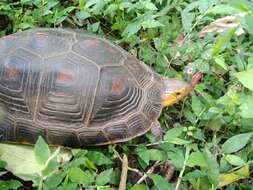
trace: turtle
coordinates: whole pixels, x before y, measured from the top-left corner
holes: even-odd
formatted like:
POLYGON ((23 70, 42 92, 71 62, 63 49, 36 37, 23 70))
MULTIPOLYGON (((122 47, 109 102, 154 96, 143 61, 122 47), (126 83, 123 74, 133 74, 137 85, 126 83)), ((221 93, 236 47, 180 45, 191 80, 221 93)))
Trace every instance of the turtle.
MULTIPOLYGON (((27 144, 34 144, 41 135, 49 145, 76 147, 102 145, 127 141, 145 133, 153 127, 160 125, 158 119, 164 106, 168 106, 185 97, 193 88, 194 84, 170 78, 166 78, 157 74, 148 66, 120 47, 101 37, 95 35, 59 28, 36 28, 5 36, 0 39, 0 102, 2 110, 2 118, 0 122, 0 141, 27 144)), ((197 82, 199 77, 195 77, 197 82)))

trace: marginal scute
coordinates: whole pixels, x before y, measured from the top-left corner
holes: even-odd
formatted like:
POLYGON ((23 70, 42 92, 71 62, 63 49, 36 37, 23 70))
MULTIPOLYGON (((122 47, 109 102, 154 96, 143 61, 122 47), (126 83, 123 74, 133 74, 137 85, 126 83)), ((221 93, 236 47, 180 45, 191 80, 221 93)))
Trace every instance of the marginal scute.
POLYGON ((103 40, 89 36, 85 36, 87 37, 81 37, 77 43, 73 46, 73 51, 77 53, 82 56, 86 57, 91 60, 95 62, 98 66, 109 66, 120 65, 120 64, 124 58, 122 53, 119 50, 109 43, 108 43, 103 40))
POLYGON ((7 116, 7 117, 2 118, 0 121, 0 142, 3 141, 14 141, 16 140, 15 133, 15 129, 14 120, 7 116))
POLYGON ((127 139, 127 135, 128 131, 127 125, 123 123, 119 124, 110 124, 110 126, 109 126, 104 129, 104 134, 105 132, 108 138, 111 142, 115 142, 120 141, 124 139, 127 139))
MULTIPOLYGON (((38 120, 46 125, 51 125, 52 123, 66 125, 66 127, 78 127, 78 125, 69 125, 67 124, 83 123, 87 120, 92 108, 92 99, 95 95, 95 89, 98 78, 99 73, 97 67, 92 63, 74 54, 67 54, 63 55, 54 57, 45 60, 45 70, 42 79, 40 95, 38 99, 38 108, 37 112, 38 116, 38 120)), ((83 125, 79 125, 80 127, 83 125)))
POLYGON ((82 146, 97 145, 107 143, 109 142, 107 137, 105 135, 102 130, 93 130, 95 131, 87 130, 86 132, 84 128, 84 132, 83 130, 79 135, 79 136, 81 143, 82 146))
POLYGON ((72 147, 80 147, 80 143, 76 134, 76 133, 69 131, 56 130, 52 129, 48 129, 47 134, 48 143, 54 145, 60 145, 72 147))
POLYGON ((46 132, 44 128, 37 125, 37 124, 30 122, 18 121, 16 124, 16 140, 19 142, 23 142, 28 143, 35 144, 39 136, 42 136, 46 141, 46 132))
POLYGON ((148 130, 150 128, 151 122, 147 119, 145 117, 142 113, 138 113, 130 117, 127 121, 128 133, 128 137, 133 137, 138 136, 142 134, 148 130))

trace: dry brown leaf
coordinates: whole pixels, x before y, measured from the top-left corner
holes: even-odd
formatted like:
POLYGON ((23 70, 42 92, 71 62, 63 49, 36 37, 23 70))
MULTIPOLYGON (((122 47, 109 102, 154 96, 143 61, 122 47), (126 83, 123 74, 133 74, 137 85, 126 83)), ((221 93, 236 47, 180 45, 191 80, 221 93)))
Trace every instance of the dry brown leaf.
MULTIPOLYGON (((241 24, 237 21, 235 16, 225 16, 227 17, 220 18, 216 20, 209 25, 205 27, 200 31, 199 36, 201 37, 205 37, 207 34, 216 30, 219 34, 220 33, 226 30, 226 29, 239 27, 240 25, 241 24)), ((235 32, 236 35, 240 35, 245 32, 243 30, 241 27, 235 32)), ((243 15, 238 15, 241 16, 245 16, 243 15)))

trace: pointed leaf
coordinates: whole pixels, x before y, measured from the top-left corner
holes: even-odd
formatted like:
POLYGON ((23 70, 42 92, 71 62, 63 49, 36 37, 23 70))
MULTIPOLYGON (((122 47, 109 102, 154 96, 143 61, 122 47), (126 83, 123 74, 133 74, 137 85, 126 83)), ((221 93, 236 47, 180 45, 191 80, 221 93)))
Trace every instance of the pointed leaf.
POLYGON ((155 187, 159 190, 172 190, 172 188, 170 184, 161 176, 156 174, 149 174, 148 176, 153 180, 155 187))
POLYGON ((83 185, 87 185, 86 186, 90 184, 93 180, 91 175, 87 172, 85 172, 79 168, 75 167, 76 168, 70 168, 68 172, 69 177, 72 182, 75 182, 83 185))
POLYGON ((111 181, 111 177, 113 170, 113 168, 106 170, 102 172, 97 176, 96 181, 96 185, 101 186, 102 186, 110 182, 111 181))
POLYGON ((231 155, 226 155, 225 160, 226 158, 226 161, 230 163, 232 165, 237 166, 241 166, 245 164, 245 161, 241 158, 239 156, 233 155, 229 154, 231 155))
POLYGON ((88 157, 90 161, 99 166, 101 165, 105 165, 112 164, 112 161, 101 152, 95 151, 90 151, 87 153, 87 157, 88 157))
POLYGON ((223 152, 228 154, 231 153, 236 152, 244 147, 248 143, 250 138, 252 137, 253 133, 251 132, 249 133, 245 133, 237 135, 234 136, 228 139, 222 146, 222 150, 223 152))
POLYGON ((252 92, 253 90, 253 69, 248 69, 250 70, 239 72, 240 73, 235 73, 234 76, 237 77, 237 78, 243 85, 244 86, 251 90, 252 92))
POLYGON ((192 152, 189 157, 187 161, 187 165, 191 167, 197 166, 206 167, 207 165, 206 161, 205 156, 202 152, 192 152))
POLYGON ((170 142, 174 139, 178 137, 182 134, 183 130, 184 129, 180 127, 177 127, 173 128, 167 131, 164 137, 164 140, 170 142))
POLYGON ((135 185, 128 190, 148 190, 148 188, 143 184, 138 184, 140 185, 135 185))
POLYGON ((5 168, 9 171, 10 171, 15 175, 19 177, 24 180, 32 180, 30 176, 28 175, 33 175, 35 173, 39 173, 41 170, 43 166, 37 163, 34 153, 33 146, 21 145, 6 144, 0 143, 0 150, 1 154, 0 159, 6 162, 8 164, 5 168))
POLYGON ((211 52, 212 56, 217 56, 225 47, 226 49, 227 44, 230 40, 231 38, 234 34, 236 30, 236 28, 231 28, 233 29, 229 29, 222 35, 218 36, 212 48, 211 52))
POLYGON ((41 136, 40 136, 37 141, 34 148, 34 151, 36 159, 39 164, 44 165, 49 158, 51 154, 49 147, 41 136))

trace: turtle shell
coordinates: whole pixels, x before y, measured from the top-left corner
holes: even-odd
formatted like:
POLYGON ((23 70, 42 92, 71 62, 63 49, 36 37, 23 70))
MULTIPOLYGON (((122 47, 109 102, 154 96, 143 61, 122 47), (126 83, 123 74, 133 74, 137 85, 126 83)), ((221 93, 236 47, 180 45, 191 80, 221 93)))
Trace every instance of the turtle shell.
POLYGON ((158 118, 161 111, 161 94, 163 86, 161 78, 142 63, 122 49, 106 40, 96 36, 60 29, 33 29, 3 37, 0 41, 0 102, 5 112, 0 124, 0 135, 1 141, 28 143, 35 143, 38 136, 42 136, 49 144, 76 147, 105 144, 125 141, 141 135, 148 131, 158 118))

